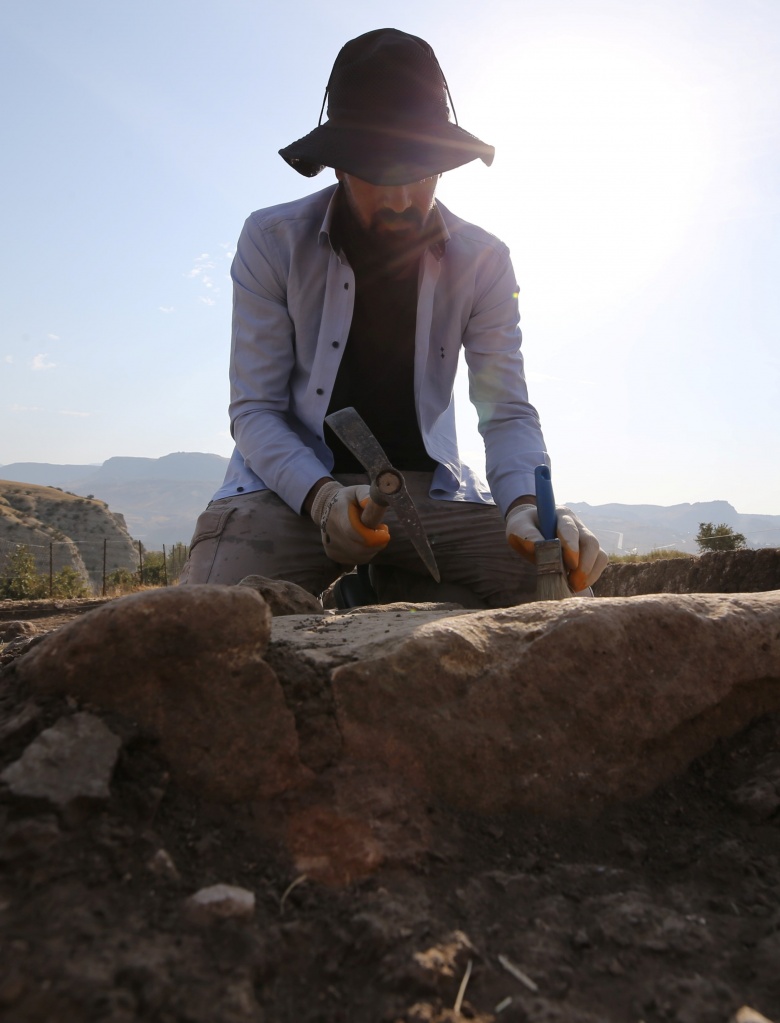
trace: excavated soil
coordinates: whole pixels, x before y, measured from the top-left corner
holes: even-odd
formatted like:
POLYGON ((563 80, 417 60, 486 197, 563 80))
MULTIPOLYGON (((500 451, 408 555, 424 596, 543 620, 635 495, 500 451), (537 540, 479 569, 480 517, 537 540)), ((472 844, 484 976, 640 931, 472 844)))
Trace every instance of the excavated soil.
MULTIPOLYGON (((49 807, 16 801, 0 786, 0 1019, 21 1023, 250 1023, 449 1023, 462 1019, 508 1023, 726 1023, 745 1005, 778 1023, 780 1010, 780 717, 764 718, 734 740, 722 744, 669 786, 640 803, 612 808, 595 820, 576 823, 523 817, 481 819, 425 804, 428 843, 383 862, 362 879, 327 885, 301 875, 263 806, 216 807, 176 791, 156 750, 129 722, 102 716, 124 743, 107 804, 60 819, 49 807), (186 910, 185 899, 199 889, 221 882, 254 892, 256 904, 252 919, 197 922, 186 910)), ((34 735, 78 708, 62 698, 33 704, 13 672, 11 659, 0 676, 0 770, 17 758, 34 735)))

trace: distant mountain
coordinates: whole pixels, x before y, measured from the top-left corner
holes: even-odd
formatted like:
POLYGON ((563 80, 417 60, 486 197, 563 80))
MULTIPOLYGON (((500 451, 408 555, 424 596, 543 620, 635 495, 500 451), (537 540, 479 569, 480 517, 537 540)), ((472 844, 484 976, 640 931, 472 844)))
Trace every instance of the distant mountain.
POLYGON ((79 495, 96 497, 123 514, 130 534, 150 549, 160 549, 164 543, 169 546, 179 541, 189 544, 197 518, 223 480, 229 459, 215 454, 180 452, 158 458, 112 457, 101 465, 62 465, 42 463, 14 463, 0 467, 0 477, 13 481, 61 488, 79 495))
POLYGON ((77 480, 97 471, 100 466, 92 465, 64 465, 44 463, 22 462, 0 466, 0 477, 4 479, 42 486, 63 487, 73 480, 77 480))
MULTIPOLYGON (((39 463, 15 463, 0 467, 0 477, 14 481, 61 488, 83 496, 93 495, 124 515, 130 534, 152 550, 181 541, 189 545, 196 520, 223 480, 229 459, 214 454, 180 451, 159 458, 112 457, 101 465, 62 465, 39 463)), ((745 535, 751 547, 780 547, 780 516, 740 514, 727 500, 667 506, 614 504, 595 506, 584 503, 569 504, 599 538, 604 549, 610 553, 645 553, 658 548, 673 548, 693 554, 699 553, 694 539, 701 522, 724 523, 745 535)))
POLYGON ((91 482, 102 483, 125 483, 141 479, 183 482, 201 481, 221 484, 229 459, 214 454, 181 452, 167 455, 159 458, 111 457, 98 468, 92 467, 88 477, 91 482))
POLYGON ((699 553, 695 538, 701 523, 725 524, 744 534, 750 547, 780 547, 780 516, 741 514, 727 501, 712 501, 668 506, 611 504, 592 506, 586 503, 569 503, 570 507, 600 539, 603 548, 610 553, 646 553, 657 548, 672 548, 692 554, 699 553))
POLYGON ((0 467, 1 477, 44 486, 65 486, 72 483, 83 484, 94 481, 117 483, 141 480, 207 481, 221 483, 229 460, 216 454, 179 452, 156 458, 116 456, 99 465, 65 465, 29 462, 13 463, 0 467))

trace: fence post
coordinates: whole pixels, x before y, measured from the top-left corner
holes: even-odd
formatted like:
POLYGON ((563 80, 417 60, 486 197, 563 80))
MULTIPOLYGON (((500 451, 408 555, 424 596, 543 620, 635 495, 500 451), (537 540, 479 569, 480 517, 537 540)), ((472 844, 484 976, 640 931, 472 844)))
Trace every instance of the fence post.
POLYGON ((143 548, 142 541, 138 540, 139 560, 139 581, 140 585, 143 585, 143 548))
POLYGON ((50 542, 49 547, 49 594, 50 600, 53 596, 53 544, 54 543, 50 542))
POLYGON ((106 593, 106 578, 107 556, 107 540, 104 536, 103 543, 102 574, 102 596, 105 597, 106 593))
POLYGON ((163 561, 163 568, 164 586, 168 587, 169 584, 168 581, 167 558, 165 544, 162 545, 163 561))

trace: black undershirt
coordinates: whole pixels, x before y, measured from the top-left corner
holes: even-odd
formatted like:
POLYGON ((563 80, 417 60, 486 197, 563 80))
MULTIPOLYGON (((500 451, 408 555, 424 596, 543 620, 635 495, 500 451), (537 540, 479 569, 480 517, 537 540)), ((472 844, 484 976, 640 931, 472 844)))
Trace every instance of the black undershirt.
MULTIPOLYGON (((400 262, 388 260, 386 253, 378 251, 341 201, 335 214, 332 235, 335 247, 341 246, 355 274, 354 311, 347 342, 333 388, 328 414, 348 406, 355 407, 385 452, 391 464, 401 470, 432 471, 436 463, 426 452, 416 417, 413 384, 419 262, 422 251, 430 242, 429 238, 400 262)), ((335 458, 333 473, 362 472, 364 468, 326 425, 325 439, 335 458)))

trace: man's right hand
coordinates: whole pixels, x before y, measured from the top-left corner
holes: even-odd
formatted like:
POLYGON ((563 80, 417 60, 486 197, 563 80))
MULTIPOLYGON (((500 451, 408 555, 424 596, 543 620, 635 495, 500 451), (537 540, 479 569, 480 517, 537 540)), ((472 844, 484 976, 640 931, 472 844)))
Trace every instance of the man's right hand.
POLYGON ((312 520, 320 528, 324 550, 329 557, 340 565, 352 565, 368 563, 390 541, 390 532, 383 522, 376 530, 364 526, 360 518, 362 507, 367 503, 370 489, 367 485, 345 487, 333 480, 321 484, 314 497, 310 512, 312 520))

